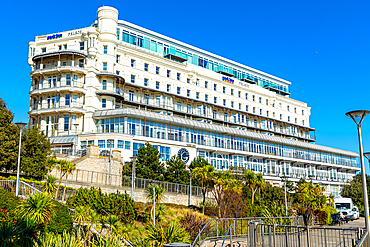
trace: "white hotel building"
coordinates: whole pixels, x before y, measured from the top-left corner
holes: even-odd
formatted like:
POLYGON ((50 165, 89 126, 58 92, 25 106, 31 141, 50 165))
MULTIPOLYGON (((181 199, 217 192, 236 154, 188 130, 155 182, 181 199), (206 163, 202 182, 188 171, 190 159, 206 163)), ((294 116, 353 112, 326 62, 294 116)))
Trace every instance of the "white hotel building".
POLYGON ((28 61, 31 67, 31 79, 29 121, 31 126, 38 125, 50 138, 54 152, 66 153, 75 149, 85 149, 87 145, 98 145, 102 151, 109 149, 108 139, 115 139, 112 148, 121 150, 123 159, 128 161, 130 157, 136 154, 138 148, 147 141, 158 147, 163 161, 180 152, 182 159, 189 164, 192 159, 198 155, 202 156, 218 169, 226 169, 230 166, 246 167, 264 175, 265 179, 277 184, 281 181, 281 176, 288 175, 293 182, 301 178, 325 185, 327 191, 337 195, 342 184, 349 181, 359 169, 356 161, 357 153, 311 144, 315 141, 314 130, 309 123, 310 109, 306 103, 291 99, 289 90, 290 82, 149 30, 122 20, 118 20, 118 9, 106 6, 98 8, 98 19, 89 27, 35 37, 35 41, 29 42, 29 52, 28 61))

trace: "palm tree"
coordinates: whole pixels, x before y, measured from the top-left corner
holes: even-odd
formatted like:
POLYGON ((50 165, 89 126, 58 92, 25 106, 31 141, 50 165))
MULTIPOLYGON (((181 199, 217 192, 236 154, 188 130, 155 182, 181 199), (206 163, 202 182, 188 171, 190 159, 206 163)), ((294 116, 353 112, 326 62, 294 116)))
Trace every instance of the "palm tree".
POLYGON ((74 211, 74 217, 73 217, 75 222, 77 222, 78 226, 78 236, 80 236, 80 230, 82 225, 86 222, 88 221, 90 208, 89 207, 81 206, 77 206, 74 211))
POLYGON ((44 191, 49 195, 53 194, 53 193, 55 190, 57 186, 56 184, 57 178, 51 175, 46 177, 48 178, 47 179, 43 187, 42 186, 43 191, 44 191))
POLYGON ((105 222, 108 226, 109 225, 108 233, 108 238, 110 238, 112 234, 112 233, 116 233, 120 230, 121 226, 120 222, 118 217, 114 215, 110 215, 106 217, 105 218, 105 222))
POLYGON ((89 243, 91 240, 91 234, 92 230, 96 230, 94 231, 99 232, 99 228, 101 227, 100 222, 100 218, 98 214, 92 209, 89 210, 89 215, 88 219, 89 223, 88 222, 88 227, 89 243))
POLYGON ((67 185, 68 175, 73 171, 76 169, 76 164, 69 162, 65 164, 64 171, 66 176, 66 180, 64 189, 63 193, 62 200, 63 202, 65 198, 65 194, 67 185))
POLYGON ((60 176, 59 183, 56 192, 55 196, 55 200, 57 200, 58 196, 58 194, 61 182, 63 177, 68 174, 69 175, 74 169, 75 171, 75 164, 72 164, 71 162, 64 160, 57 160, 57 164, 56 166, 59 170, 61 175, 60 176))
POLYGON ((192 170, 192 177, 197 181, 201 188, 203 196, 203 208, 202 211, 204 216, 205 201, 205 197, 208 190, 213 187, 213 181, 214 167, 211 165, 205 165, 207 166, 200 167, 196 167, 196 168, 192 170))
POLYGON ((149 186, 148 184, 148 188, 145 189, 146 198, 151 201, 153 202, 153 197, 154 189, 155 187, 155 201, 159 203, 161 201, 164 199, 164 192, 167 190, 160 185, 156 185, 154 186, 150 184, 149 186))
POLYGON ((243 179, 248 187, 251 189, 252 195, 252 205, 254 204, 254 200, 255 194, 258 188, 262 188, 263 187, 265 183, 263 179, 261 174, 256 174, 252 171, 248 170, 245 169, 243 172, 243 179))
POLYGON ((148 233, 145 238, 148 242, 151 241, 156 247, 163 246, 163 244, 172 243, 188 243, 190 242, 190 238, 188 233, 182 228, 178 226, 178 224, 172 222, 169 224, 165 225, 161 225, 155 228, 151 225, 148 225, 147 229, 148 233))
POLYGON ((22 218, 29 219, 35 222, 39 225, 48 223, 52 218, 55 214, 55 209, 56 205, 52 198, 51 198, 45 193, 37 193, 30 196, 18 206, 18 213, 22 218))

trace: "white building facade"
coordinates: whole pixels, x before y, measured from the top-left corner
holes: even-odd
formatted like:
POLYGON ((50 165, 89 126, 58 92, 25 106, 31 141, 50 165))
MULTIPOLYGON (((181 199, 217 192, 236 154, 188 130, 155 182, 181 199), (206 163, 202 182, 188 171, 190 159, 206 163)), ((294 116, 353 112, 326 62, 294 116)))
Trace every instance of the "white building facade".
POLYGON ((124 160, 128 161, 147 140, 159 149, 163 162, 178 153, 187 164, 198 155, 202 156, 218 169, 227 169, 231 166, 244 167, 263 174, 265 179, 277 184, 287 175, 292 182, 304 178, 325 186, 328 192, 338 196, 342 184, 349 181, 360 170, 356 161, 357 153, 311 144, 315 141, 314 130, 309 124, 310 110, 306 103, 291 99, 289 90, 290 82, 157 33, 122 20, 118 20, 118 9, 105 6, 98 8, 98 19, 89 27, 35 37, 35 41, 30 42, 28 61, 32 69, 31 80, 29 121, 31 126, 39 125, 51 140, 55 152, 68 153, 75 149, 84 149, 89 145, 98 145, 102 151, 110 149, 109 139, 113 140, 112 148, 121 150, 124 160))

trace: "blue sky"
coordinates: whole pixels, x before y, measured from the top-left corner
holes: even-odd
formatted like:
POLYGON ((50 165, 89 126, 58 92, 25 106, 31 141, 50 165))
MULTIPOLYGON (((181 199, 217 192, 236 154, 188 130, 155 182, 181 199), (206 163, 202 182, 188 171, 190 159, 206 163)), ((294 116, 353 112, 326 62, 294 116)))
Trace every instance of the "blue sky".
MULTIPOLYGON (((359 109, 370 109, 369 97, 370 57, 369 42, 370 34, 368 30, 370 24, 369 1, 240 1, 139 1, 44 1, 7 1, 1 5, 5 8, 0 17, 2 28, 0 43, 2 48, 0 66, 2 73, 0 73, 0 95, 15 114, 15 121, 27 121, 27 113, 29 105, 30 68, 27 63, 28 43, 37 35, 45 34, 89 26, 96 18, 96 11, 102 4, 115 7, 120 11, 119 18, 163 34, 290 81, 291 98, 306 102, 312 109, 311 126, 316 128, 317 144, 329 146, 358 152, 357 130, 354 122, 344 114, 348 111, 359 109)), ((370 115, 362 122, 364 151, 370 151, 370 115)), ((369 168, 367 160, 365 167, 369 168)))

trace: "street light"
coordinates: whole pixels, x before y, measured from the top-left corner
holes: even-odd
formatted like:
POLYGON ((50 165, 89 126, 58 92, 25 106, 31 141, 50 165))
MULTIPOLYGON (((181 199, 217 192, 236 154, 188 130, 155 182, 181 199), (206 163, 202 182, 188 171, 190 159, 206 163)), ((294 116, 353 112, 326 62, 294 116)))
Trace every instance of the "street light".
POLYGON ((134 166, 136 166, 136 162, 137 156, 132 156, 134 157, 130 157, 132 164, 132 181, 131 196, 132 200, 133 198, 133 193, 135 185, 135 175, 136 177, 135 171, 136 167, 134 166))
POLYGON ((109 160, 109 185, 111 185, 111 154, 112 144, 114 141, 113 139, 109 139, 106 141, 108 141, 110 145, 109 160))
POLYGON ((360 155, 361 169, 362 184, 363 190, 364 209, 365 213, 365 225, 367 229, 370 229, 369 214, 368 195, 367 191, 366 178, 364 163, 362 142, 361 129, 361 124, 365 117, 370 111, 366 110, 359 110, 355 111, 347 112, 346 115, 352 118, 355 122, 358 130, 359 146, 360 155))
POLYGON ((157 184, 155 181, 151 181, 150 184, 152 184, 153 188, 153 228, 155 228, 155 208, 156 194, 155 192, 157 184))
POLYGON ((19 182, 20 166, 21 149, 21 142, 22 132, 23 128, 27 125, 26 123, 18 122, 19 123, 15 123, 19 129, 20 130, 19 143, 18 161, 17 168, 17 172, 16 189, 16 196, 19 196, 19 182))
POLYGON ((287 180, 289 177, 290 176, 284 175, 280 177, 284 179, 285 188, 284 188, 285 204, 285 209, 286 215, 288 214, 287 207, 287 192, 286 188, 287 180))
POLYGON ((78 132, 77 132, 79 124, 78 123, 74 123, 76 133, 76 137, 75 152, 75 156, 77 152, 78 140, 78 132))

